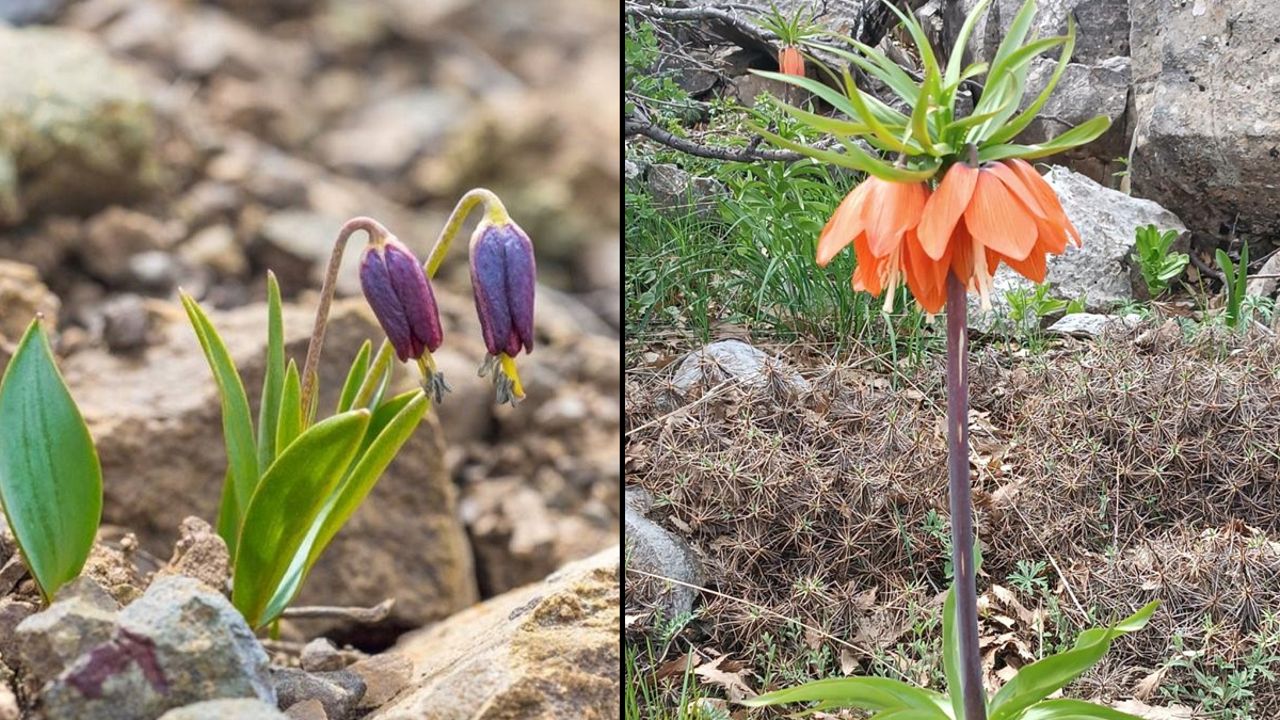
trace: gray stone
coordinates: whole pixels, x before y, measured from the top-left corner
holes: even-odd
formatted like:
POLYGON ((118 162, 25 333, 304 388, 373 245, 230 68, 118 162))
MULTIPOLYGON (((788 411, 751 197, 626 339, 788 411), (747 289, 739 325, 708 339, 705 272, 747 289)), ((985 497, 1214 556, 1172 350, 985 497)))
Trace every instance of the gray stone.
POLYGON ((309 672, 315 672, 339 670, 346 666, 347 662, 344 656, 331 641, 326 638, 317 638, 305 644, 300 657, 300 663, 303 669, 309 672))
POLYGON ((227 224, 215 224, 203 228, 181 245, 178 251, 180 257, 193 267, 207 267, 222 277, 232 277, 244 274, 249 266, 243 250, 237 242, 234 230, 227 224))
POLYGON ((625 534, 625 560, 628 570, 639 571, 648 575, 637 574, 628 578, 627 588, 628 600, 642 606, 660 608, 667 619, 691 611, 697 596, 696 591, 687 585, 699 585, 702 578, 699 564, 692 551, 684 541, 656 524, 634 508, 631 502, 624 507, 625 534), (668 582, 651 576, 678 581, 668 582))
MULTIPOLYGON (((345 219, 333 215, 305 210, 285 210, 270 214, 263 223, 259 233, 259 241, 262 245, 255 253, 263 263, 277 274, 283 287, 319 287, 337 234, 345 219)), ((347 295, 359 294, 358 258, 364 244, 358 239, 348 243, 338 278, 338 291, 347 295)))
POLYGON ((144 298, 134 294, 123 294, 111 298, 102 306, 103 320, 103 338, 112 353, 131 353, 147 346, 151 320, 144 298))
POLYGON ((361 110, 350 123, 331 132, 319 140, 319 146, 329 165, 341 171, 354 171, 376 178, 387 177, 405 170, 412 161, 438 144, 455 125, 464 118, 465 101, 453 92, 435 88, 427 88, 413 91, 376 102, 361 110))
POLYGON ((11 29, 0 25, 0 67, 22 68, 22 72, 6 72, 0 79, 0 127, 4 128, 0 152, 0 226, 16 224, 30 214, 41 212, 89 213, 111 203, 138 199, 162 187, 164 179, 156 152, 158 147, 157 119, 134 73, 115 62, 91 37, 62 29, 36 28, 11 29))
POLYGON ((25 619, 15 629, 21 663, 26 670, 42 681, 51 679, 87 650, 110 639, 114 635, 118 605, 98 584, 86 577, 81 577, 60 588, 49 608, 25 619))
POLYGON ((1156 200, 1177 213, 1194 230, 1215 235, 1280 236, 1280 203, 1275 202, 1280 186, 1275 173, 1280 152, 1280 115, 1275 111, 1274 98, 1280 95, 1280 41, 1280 18, 1273 0, 1239 0, 1229 3, 1206 0, 1132 0, 1132 53, 1134 85, 1132 184, 1134 191, 1156 200))
POLYGON ((365 684, 359 675, 347 670, 328 672, 311 672, 290 668, 273 668, 272 676, 280 708, 287 708, 309 699, 319 700, 329 720, 345 720, 352 716, 365 692, 365 684))
POLYGON ((20 720, 21 716, 17 698, 7 681, 0 679, 0 720, 20 720))
POLYGON ((0 660, 8 663, 17 664, 19 641, 16 631, 16 627, 39 610, 35 603, 8 597, 0 597, 0 660))
POLYGON ((322 703, 314 698, 296 703, 286 709, 285 714, 290 720, 329 720, 322 703))
POLYGON ((90 273, 109 284, 121 284, 133 279, 134 274, 131 262, 135 256, 146 252, 164 250, 173 246, 179 235, 179 229, 151 216, 132 210, 116 206, 108 209, 88 220, 82 245, 79 249, 79 258, 90 273))
POLYGON ((1089 313, 1072 313, 1062 317, 1049 327, 1047 331, 1059 334, 1080 337, 1098 337, 1109 328, 1121 325, 1133 325, 1139 318, 1135 315, 1118 316, 1089 313))
POLYGON ((629 158, 624 161, 624 180, 628 189, 633 192, 638 192, 643 189, 645 181, 645 176, 649 168, 649 163, 642 161, 629 158))
POLYGON ((780 360, 740 340, 731 339, 714 342, 697 351, 688 353, 677 367, 672 383, 675 390, 684 395, 697 388, 709 389, 725 380, 732 379, 744 385, 758 388, 765 387, 773 378, 778 378, 795 392, 803 394, 809 391, 810 383, 780 360))
POLYGON ((0 21, 16 26, 41 23, 47 23, 55 19, 65 6, 68 0, 0 0, 0 21))
POLYGON ((170 710, 161 715, 158 720, 284 720, 288 717, 274 706, 258 699, 220 699, 199 702, 170 710))
MULTIPOLYGON (((1068 217, 1081 234, 1082 247, 1069 246, 1063 255, 1049 257, 1046 281, 1052 297, 1069 300, 1084 298, 1087 309, 1105 312, 1115 305, 1134 300, 1142 281, 1130 260, 1135 244, 1135 229, 1151 223, 1158 228, 1186 233, 1186 228, 1179 217, 1152 201, 1129 196, 1102 186, 1087 177, 1062 167, 1054 166, 1043 176, 1056 192, 1068 217)), ((1005 294, 1016 289, 1031 289, 1033 284, 1003 264, 993 279, 992 303, 997 306, 1003 304, 1005 294)), ((975 318, 975 325, 981 327, 981 321, 975 318)))
POLYGON ((717 199, 725 195, 727 191, 719 181, 712 178, 694 177, 676 165, 668 164, 656 164, 650 167, 647 176, 647 184, 655 208, 666 211, 674 215, 693 214, 704 219, 712 219, 718 217, 717 199))
POLYGON ((48 719, 95 717, 107 720, 141 720, 158 716, 164 711, 204 700, 228 698, 256 698, 274 704, 276 697, 270 680, 268 656, 238 611, 219 593, 192 578, 172 576, 157 579, 142 596, 119 613, 117 631, 111 639, 90 649, 44 688, 42 701, 48 719))

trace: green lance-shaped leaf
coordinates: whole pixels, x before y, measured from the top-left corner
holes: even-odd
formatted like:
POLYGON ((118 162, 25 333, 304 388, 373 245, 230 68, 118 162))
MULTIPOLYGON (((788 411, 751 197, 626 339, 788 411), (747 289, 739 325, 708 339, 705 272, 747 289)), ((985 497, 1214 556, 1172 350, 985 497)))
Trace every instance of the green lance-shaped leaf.
POLYGON ((282 452, 298 437, 302 430, 303 423, 301 403, 300 373, 295 362, 291 359, 288 365, 282 390, 279 418, 276 430, 276 439, 277 455, 282 452))
POLYGON ((1027 709, 1017 720, 1142 720, 1137 716, 1107 707, 1083 701, 1070 699, 1055 699, 1041 702, 1027 709))
POLYGON ((1124 634, 1138 630, 1145 626, 1158 606, 1158 600, 1145 606, 1129 617, 1108 628, 1094 628, 1081 633, 1072 649, 1044 658, 1021 669, 993 698, 990 705, 989 720, 1012 720, 1019 717, 1023 710, 1039 702, 1055 691, 1065 686, 1099 661, 1109 648, 1112 640, 1124 634))
MULTIPOLYGON (((241 377, 224 343, 204 312, 192 298, 184 293, 181 298, 213 374, 221 398, 223 430, 228 459, 229 475, 232 481, 234 502, 227 505, 235 508, 236 518, 242 519, 259 478, 259 472, 251 414, 241 377)), ((219 520, 218 527, 239 527, 240 523, 229 520, 225 523, 219 520)), ((230 547, 235 544, 233 538, 224 538, 230 547)))
POLYGON ((292 600, 327 546, 360 506, 398 452, 409 439, 430 407, 429 398, 419 389, 395 397, 374 411, 362 445, 348 474, 330 495, 291 561, 284 577, 264 612, 264 622, 279 616, 292 600))
POLYGON ((993 143, 1003 143, 1014 138, 1033 121, 1051 95, 1066 68, 1074 48, 1075 40, 1075 23, 1072 15, 1068 14, 1068 29, 1058 61, 1049 80, 1038 96, 1023 112, 992 135, 989 141, 993 143))
POLYGON ((1045 142, 1032 145, 1007 144, 991 145, 980 148, 979 159, 984 162, 1016 157, 1024 159, 1032 159, 1048 156, 1093 141, 1110 127, 1111 120, 1105 116, 1097 116, 1045 142))
POLYGON ((774 691, 743 700, 740 704, 756 707, 790 703, 819 701, 825 708, 854 707, 875 712, 905 709, 912 709, 925 714, 921 717, 947 720, 949 715, 941 708, 945 700, 939 693, 917 688, 897 680, 875 677, 850 677, 819 680, 791 688, 774 691))
POLYGON ((102 502, 102 479, 99 461, 88 429, 57 368, 48 340, 38 318, 29 325, 8 365, 0 384, 0 503, 21 553, 47 601, 62 585, 78 575, 90 551, 101 516, 102 502))
POLYGON ((944 84, 953 95, 958 86, 961 78, 961 67, 963 63, 963 57, 967 49, 968 39, 972 32, 978 19, 986 10, 990 0, 981 0, 970 12, 963 23, 955 42, 944 73, 944 84))
POLYGON ((276 453, 275 440, 281 395, 285 372, 284 336, 281 294, 275 275, 269 271, 267 275, 268 303, 268 345, 264 377, 260 400, 257 440, 258 452, 258 468, 267 468, 274 459, 276 453))
POLYGON ((945 599, 943 611, 943 664, 951 706, 956 718, 964 718, 963 678, 963 659, 961 655, 956 616, 956 606, 955 589, 953 584, 949 589, 945 599))
POLYGON ((340 413, 351 409, 357 394, 369 370, 370 358, 372 351, 371 341, 366 340, 361 346, 352 364, 341 392, 336 412, 340 413))
POLYGON ((285 448, 264 475, 244 517, 234 569, 232 601, 253 628, 260 627, 271 620, 263 614, 297 550, 330 494, 341 480, 357 451, 370 421, 368 410, 355 410, 325 419, 310 427, 285 448))
POLYGON ((921 182, 935 175, 939 165, 936 161, 922 169, 913 170, 894 166, 872 157, 852 143, 841 138, 846 151, 842 153, 815 148, 789 140, 760 127, 751 126, 751 130, 771 141, 778 146, 793 150, 810 158, 839 166, 858 170, 885 180, 897 182, 921 182))

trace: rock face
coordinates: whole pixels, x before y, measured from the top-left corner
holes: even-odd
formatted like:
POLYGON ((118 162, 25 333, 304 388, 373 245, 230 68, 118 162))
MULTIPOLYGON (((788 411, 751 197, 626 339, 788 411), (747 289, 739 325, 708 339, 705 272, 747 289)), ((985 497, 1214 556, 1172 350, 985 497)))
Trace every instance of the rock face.
MULTIPOLYGON (((1056 165, 1044 177, 1057 193, 1067 215, 1082 235, 1082 248, 1069 247, 1063 255, 1049 257, 1046 281, 1055 297, 1069 300, 1084 297, 1088 308, 1106 311, 1112 305, 1135 299, 1135 286, 1143 284, 1129 259, 1135 244, 1135 228, 1152 223, 1162 230, 1175 230, 1184 234, 1187 229, 1176 215, 1152 201, 1129 196, 1102 186, 1087 177, 1056 165)), ((993 303, 999 303, 1007 292, 1020 288, 1031 288, 1033 284, 1002 265, 993 280, 993 303)))
MULTIPOLYGON (((1120 169, 1115 159, 1127 156, 1129 145, 1126 130, 1130 80, 1130 60, 1126 57, 1110 57, 1091 64, 1069 62, 1054 90, 1038 115, 1017 138, 1018 142, 1031 144, 1046 141, 1098 115, 1104 115, 1112 121, 1111 127, 1095 141, 1053 157, 1053 162, 1067 166, 1104 185, 1114 185, 1112 173, 1120 169)), ((1032 61, 1024 92, 1023 107, 1029 105, 1046 86, 1056 66, 1056 60, 1038 58, 1032 61)))
POLYGON ((1280 232, 1280 205, 1274 201, 1277 195, 1276 165, 1280 154, 1280 117, 1273 108, 1274 98, 1280 95, 1280 41, 1280 17, 1269 0, 1241 0, 1231 3, 1179 0, 1133 0, 1132 50, 1134 90, 1132 181, 1134 192, 1156 199, 1179 214, 1195 230, 1215 234, 1231 228, 1246 235, 1275 235, 1280 232))
POLYGON ((114 202, 138 198, 159 187, 163 180, 155 153, 158 140, 154 115, 134 75, 118 64, 88 36, 62 30, 41 28, 8 29, 0 24, 0 67, 22 68, 22 72, 8 72, 0 80, 0 201, 0 227, 15 224, 34 211, 86 213, 114 202))
POLYGON ((712 178, 695 177, 673 164, 657 164, 650 167, 647 176, 648 186, 655 208, 670 211, 682 215, 692 212, 702 219, 712 219, 718 216, 717 199, 725 194, 726 190, 720 182, 712 178))
POLYGON ((114 634, 118 605, 98 584, 85 577, 80 577, 61 588, 49 608, 25 619, 15 629, 22 668, 40 678, 51 678, 89 649, 110 639, 114 634))
MULTIPOLYGON (((226 464, 219 405, 210 372, 186 319, 174 316, 155 330, 160 340, 136 358, 89 352, 76 353, 64 363, 64 373, 95 438, 105 477, 105 521, 136 530, 142 548, 162 557, 173 546, 174 532, 187 515, 215 519, 226 464)), ((373 605, 391 595, 398 600, 389 622, 391 628, 423 625, 473 603, 477 595, 466 537, 456 516, 454 490, 445 468, 438 423, 428 419, 406 445, 364 504, 330 546, 301 591, 299 604, 373 605)), ((320 368, 323 407, 332 408, 351 359, 363 340, 381 338, 381 332, 361 300, 335 302, 320 368)), ((263 304, 211 316, 239 367, 254 405, 262 382, 266 315, 263 304)), ((313 318, 313 307, 287 305, 284 317, 288 353, 301 363, 313 318)))
POLYGON ((415 663, 413 683, 394 700, 368 717, 372 720, 497 720, 501 718, 576 718, 602 720, 619 716, 619 624, 618 547, 613 547, 582 561, 572 563, 540 583, 515 590, 464 611, 435 626, 403 637, 398 650, 415 663))
MULTIPOLYGON (((1066 34, 1068 15, 1074 15, 1077 25, 1077 40, 1072 56, 1074 63, 1091 64, 1110 58, 1129 55, 1130 40, 1129 0, 1040 0, 1028 34, 1043 38, 1066 34)), ((1024 0, 992 0, 985 15, 976 22, 969 41, 969 49, 974 55, 974 61, 992 59, 1024 0)), ((957 32, 964 18, 981 0, 961 0, 957 8, 960 21, 954 24, 957 32)))
MULTIPOLYGON (((120 612, 111 638, 90 647, 45 686, 40 698, 44 714, 50 720, 92 717, 123 720, 153 718, 169 709, 205 700, 225 698, 254 698, 274 703, 276 697, 269 678, 267 654, 243 619, 224 596, 190 577, 173 576, 156 580, 142 597, 120 612)), ((37 621, 39 614, 27 620, 27 624, 37 621)))

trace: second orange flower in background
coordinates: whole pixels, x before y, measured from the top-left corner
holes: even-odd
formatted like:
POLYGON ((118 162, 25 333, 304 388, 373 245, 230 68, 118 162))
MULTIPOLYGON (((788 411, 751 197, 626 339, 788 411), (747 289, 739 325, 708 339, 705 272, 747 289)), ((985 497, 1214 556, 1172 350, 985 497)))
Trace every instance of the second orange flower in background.
POLYGON ((876 295, 886 292, 885 308, 891 307, 895 289, 904 279, 921 308, 933 315, 945 307, 947 273, 952 272, 982 299, 983 307, 988 307, 992 276, 1001 261, 1033 282, 1043 282, 1046 272, 1046 254, 1061 254, 1070 240, 1080 246, 1080 235, 1067 217, 1053 189, 1026 161, 1016 159, 973 166, 958 162, 951 167, 932 193, 925 183, 899 183, 869 177, 846 196, 823 229, 818 240, 816 261, 823 267, 851 242, 858 262, 853 277, 853 288, 876 295))

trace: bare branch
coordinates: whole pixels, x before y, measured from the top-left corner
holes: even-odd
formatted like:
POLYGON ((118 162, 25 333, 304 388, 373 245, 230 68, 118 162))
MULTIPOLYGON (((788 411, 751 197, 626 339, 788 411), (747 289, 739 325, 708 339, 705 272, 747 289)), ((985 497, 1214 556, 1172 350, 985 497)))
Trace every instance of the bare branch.
POLYGON ((704 145, 675 135, 653 124, 629 118, 624 125, 624 136, 640 135, 682 152, 699 157, 731 162, 771 161, 790 162, 804 159, 805 156, 795 152, 780 150, 758 149, 759 140, 755 139, 748 147, 735 148, 704 145))

